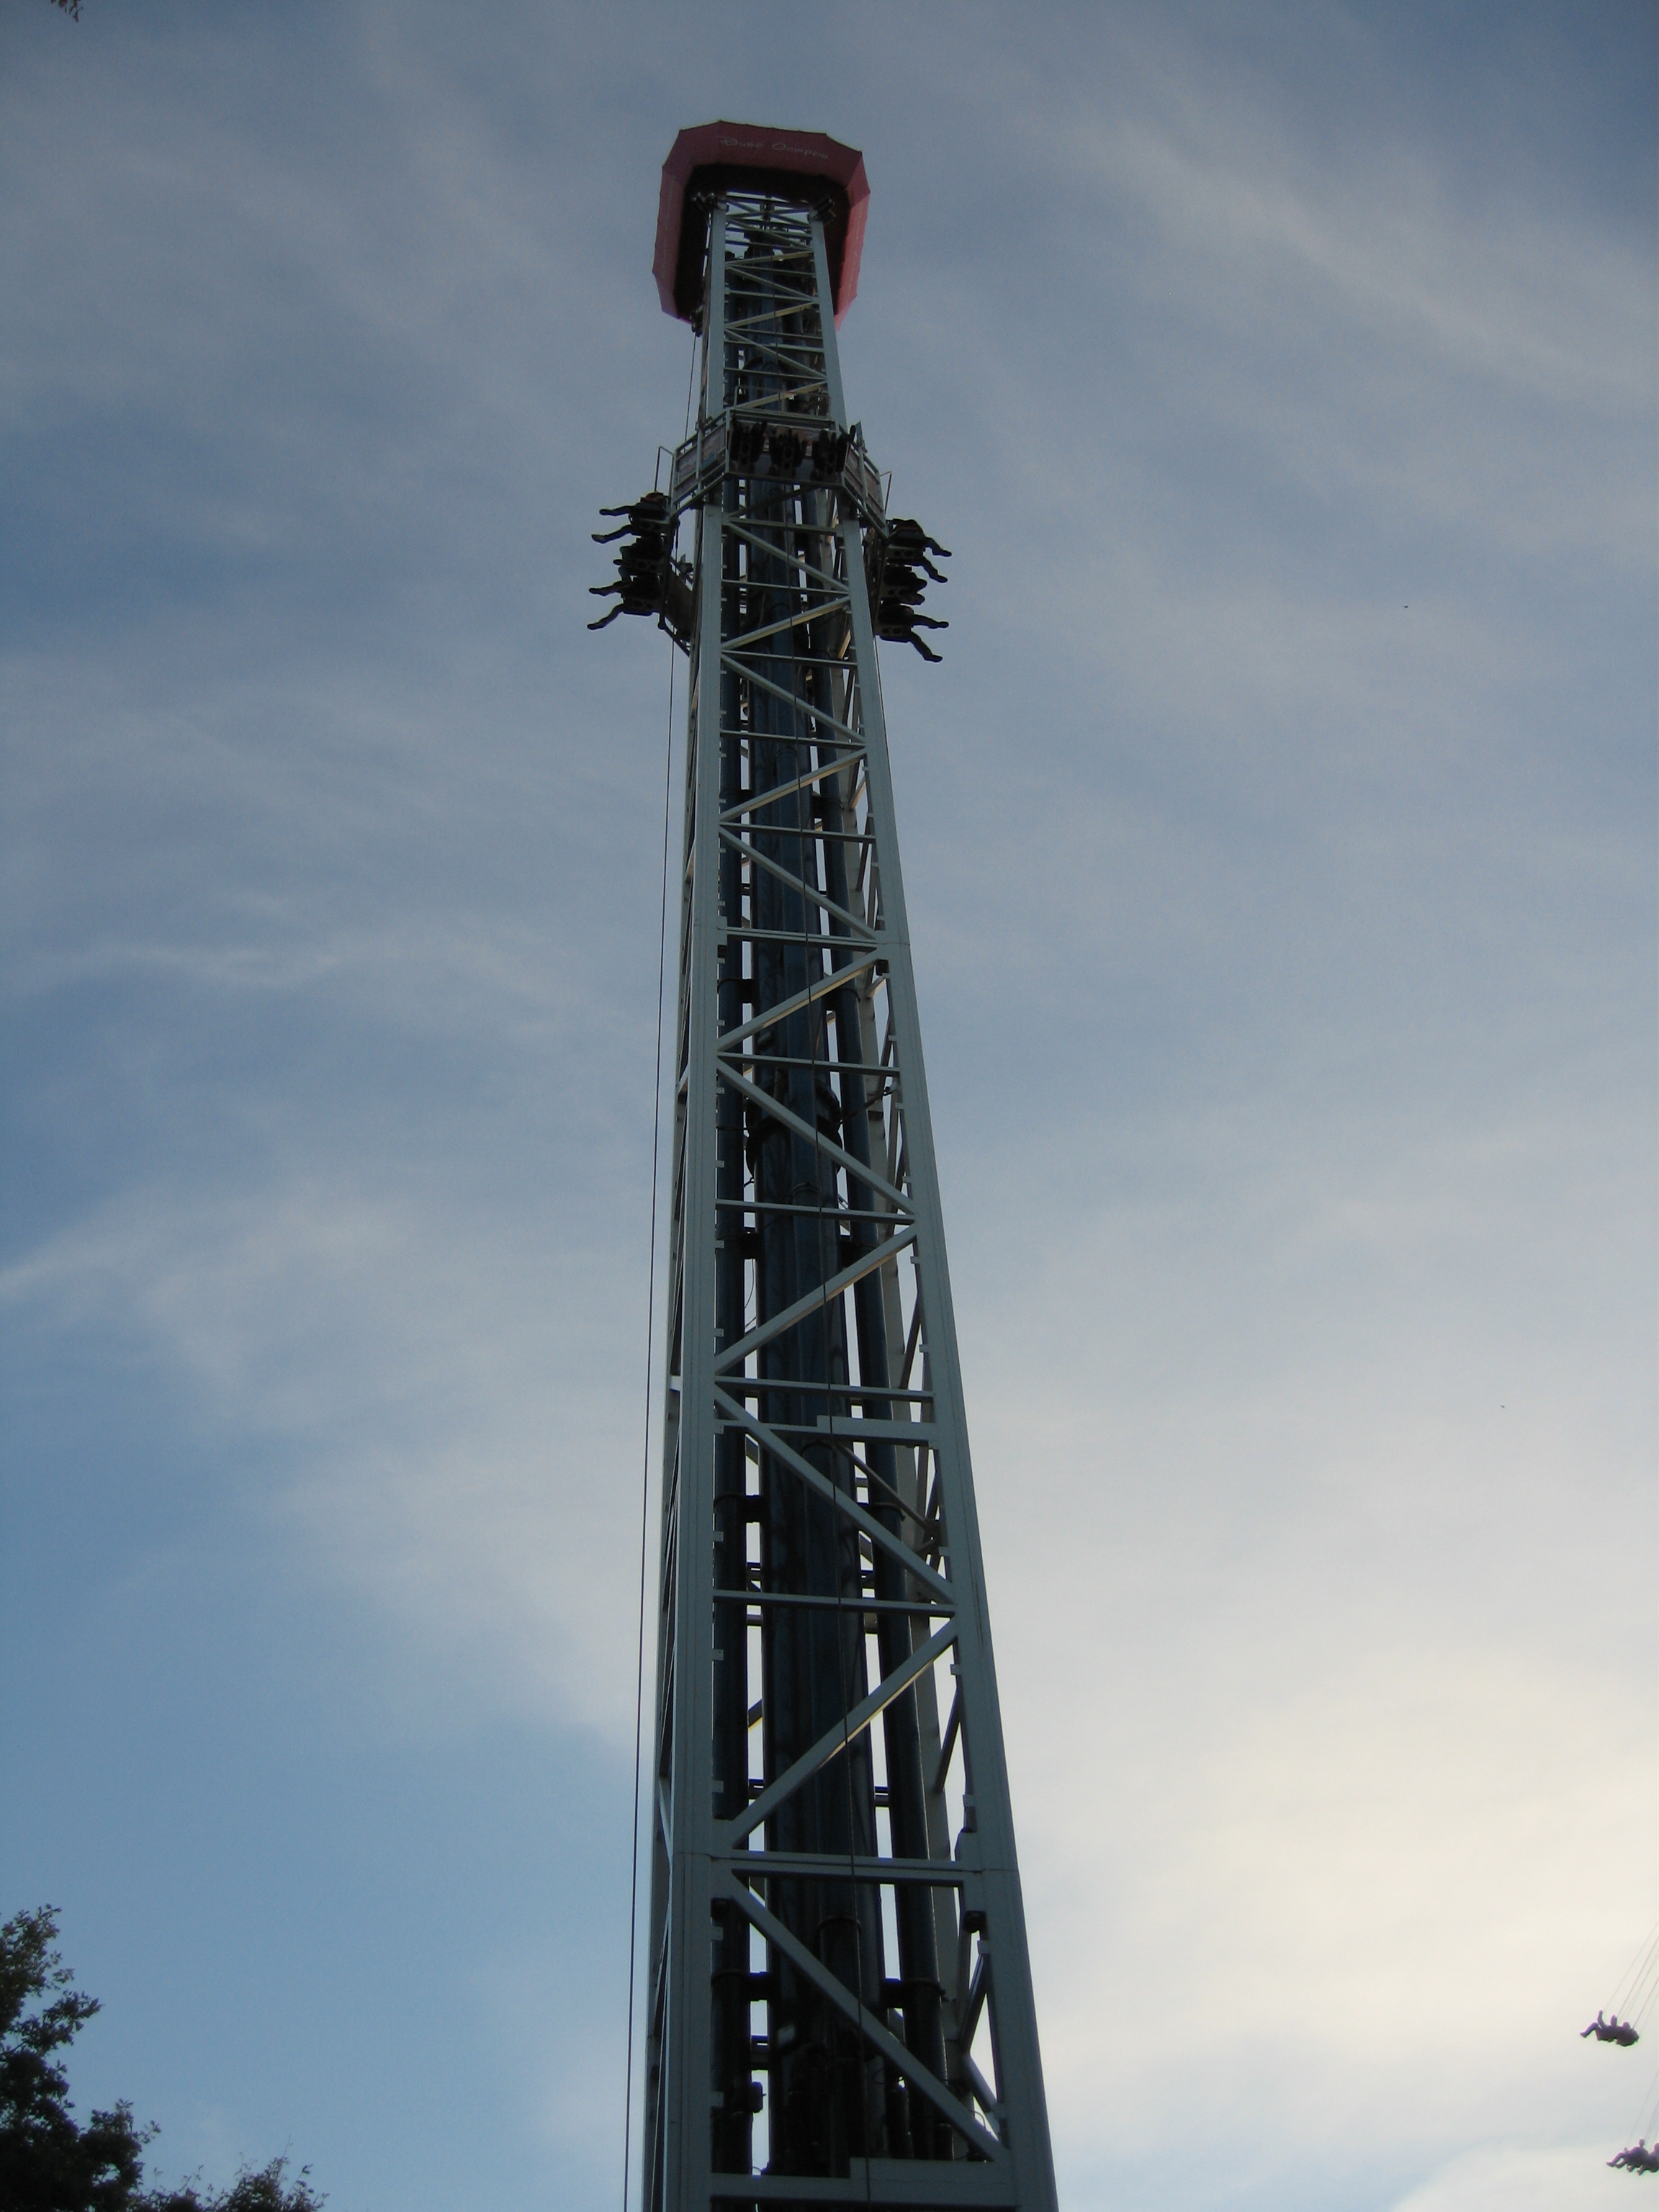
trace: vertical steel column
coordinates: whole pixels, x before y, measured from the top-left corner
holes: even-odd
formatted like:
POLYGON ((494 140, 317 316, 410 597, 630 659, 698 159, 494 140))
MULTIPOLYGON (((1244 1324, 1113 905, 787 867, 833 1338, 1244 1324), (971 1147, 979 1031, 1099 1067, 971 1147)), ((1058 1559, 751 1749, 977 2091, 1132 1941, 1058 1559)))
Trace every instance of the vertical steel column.
MULTIPOLYGON (((664 2008, 659 2116, 647 2115, 646 2142, 661 2128, 660 2200, 669 2208, 708 2203, 710 2039, 710 1863, 713 1769, 710 1710, 713 1680, 713 1364, 717 1334, 714 1223, 718 1176, 714 1049, 718 1027, 718 963, 723 939, 717 864, 720 766, 720 495, 717 488, 698 517, 696 632, 689 714, 682 957, 677 1028, 679 1047, 672 1243, 678 1310, 671 1322, 667 1400, 675 1403, 673 1473, 664 1482, 665 1669, 659 1681, 659 1820, 665 1829, 667 1905, 660 1952, 664 2008), (702 1991, 698 2003, 684 2002, 688 1987, 702 1991)), ((706 314, 703 376, 714 378, 716 405, 723 351, 723 288, 711 285, 706 314)), ((725 208, 711 219, 710 259, 717 268, 724 259, 725 208)))

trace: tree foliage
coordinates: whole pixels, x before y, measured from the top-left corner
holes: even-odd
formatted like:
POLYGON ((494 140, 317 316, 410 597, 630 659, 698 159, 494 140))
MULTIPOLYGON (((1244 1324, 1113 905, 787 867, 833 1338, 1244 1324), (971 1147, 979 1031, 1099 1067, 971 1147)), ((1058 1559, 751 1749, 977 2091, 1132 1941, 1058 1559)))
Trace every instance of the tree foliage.
POLYGON ((148 2193, 134 2200, 134 2212, 320 2212, 325 2200, 310 2188, 305 2168, 291 2184, 285 2181, 288 2160, 279 2156, 258 2172, 245 2168, 226 2191, 201 2196, 193 2182, 178 2190, 148 2193))
POLYGON ((74 2118, 66 2073, 58 2057, 100 2008, 98 2001, 72 1989, 72 1974, 57 1953, 57 1915, 52 1907, 17 1913, 0 1929, 0 2204, 8 2212, 320 2212, 324 2201, 309 2185, 307 2168, 288 2182, 286 2160, 279 2156, 261 2170, 244 2169, 226 2191, 203 2194, 195 2181, 173 2190, 142 2188, 143 2149, 155 2131, 136 2127, 128 2102, 93 2112, 83 2125, 74 2118))
POLYGON ((132 2203, 142 2172, 143 2136, 125 2103, 92 2115, 84 2127, 72 2118, 66 2074, 56 2057, 100 2009, 97 2001, 75 1990, 55 1949, 56 1918, 51 1907, 16 1915, 0 1929, 0 2202, 15 2212, 119 2212, 132 2203))

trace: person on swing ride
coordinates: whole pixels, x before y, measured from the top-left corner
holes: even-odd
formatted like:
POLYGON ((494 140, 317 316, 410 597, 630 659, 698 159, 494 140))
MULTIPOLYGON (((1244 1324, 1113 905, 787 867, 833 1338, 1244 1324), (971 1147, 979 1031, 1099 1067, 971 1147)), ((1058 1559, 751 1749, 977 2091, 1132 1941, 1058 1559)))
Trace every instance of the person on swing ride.
POLYGON ((1605 2019, 1599 2009, 1596 2020, 1581 2032, 1581 2040, 1593 2036, 1599 2041, 1614 2041, 1626 2048, 1639 2040, 1638 2033, 1628 2021, 1621 2021, 1615 2014, 1611 2020, 1605 2019))

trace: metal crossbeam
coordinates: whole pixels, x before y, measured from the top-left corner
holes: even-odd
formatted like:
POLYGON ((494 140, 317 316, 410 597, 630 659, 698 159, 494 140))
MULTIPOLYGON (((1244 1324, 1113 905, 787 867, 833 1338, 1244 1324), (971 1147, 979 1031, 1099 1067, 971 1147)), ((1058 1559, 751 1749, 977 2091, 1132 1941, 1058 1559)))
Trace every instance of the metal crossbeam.
MULTIPOLYGON (((931 1589, 945 1608, 955 1613, 957 1596, 951 1583, 855 1500, 842 1492, 823 1470, 814 1466, 765 1422, 751 1415, 722 1389, 713 1393, 717 1411, 731 1426, 744 1431, 764 1448, 777 1468, 795 1474, 823 1498, 839 1516, 892 1558, 918 1588, 931 1589)), ((851 1600, 852 1609, 856 1613, 860 1600, 851 1600)))
POLYGON ((914 1242, 914 1229, 908 1229, 881 1245, 875 1247, 821 1285, 773 1316, 717 1356, 714 1364, 716 1374, 725 1374, 735 1367, 741 1371, 752 1354, 811 1316, 821 1311, 829 1301, 841 1296, 914 1242))
MULTIPOLYGON (((853 914, 845 907, 829 898, 816 884, 809 886, 800 873, 792 871, 759 848, 752 839, 741 838, 722 823, 720 832, 722 842, 739 853, 750 866, 761 867, 800 895, 805 902, 842 921, 859 939, 868 939, 871 932, 864 917, 853 914)), ((802 833, 802 842, 809 839, 811 832, 802 833)))
MULTIPOLYGON (((720 1030, 715 1042, 720 1054, 729 1054, 734 1046, 758 1030, 781 1026, 831 993, 843 988, 882 957, 878 942, 851 961, 826 974, 820 973, 810 985, 739 1023, 720 1030)), ((756 936, 777 936, 777 933, 750 932, 745 933, 756 936)), ((800 933, 794 933, 797 941, 804 941, 800 933)))
POLYGON ((854 1740, 954 1643, 957 1632, 954 1621, 937 1632, 826 1733, 753 1800, 744 1814, 726 1826, 732 1844, 771 1818, 780 1807, 834 1758, 849 1753, 854 1740))
POLYGON ((857 2027, 861 2039, 871 2042, 909 2087, 919 2092, 983 2158, 1000 2165, 1006 2154, 1004 2144, 967 2114, 949 2087, 914 2057, 806 1948, 800 1939, 751 1894, 733 1865, 725 1886, 726 1893, 767 1940, 857 2027))
MULTIPOLYGON (((740 1074, 723 1056, 715 1062, 718 1079, 755 1103, 764 1115, 811 1145, 819 1162, 841 1169, 860 1184, 889 1200, 896 1211, 908 1214, 911 1206, 906 1193, 894 1182, 862 1163, 768 1092, 740 1074)), ((803 995, 803 1003, 816 1004, 840 979, 860 971, 866 963, 860 961, 837 971, 836 979, 826 981, 823 990, 803 995)), ((753 1023, 745 1025, 744 1034, 761 1024, 753 1023)))

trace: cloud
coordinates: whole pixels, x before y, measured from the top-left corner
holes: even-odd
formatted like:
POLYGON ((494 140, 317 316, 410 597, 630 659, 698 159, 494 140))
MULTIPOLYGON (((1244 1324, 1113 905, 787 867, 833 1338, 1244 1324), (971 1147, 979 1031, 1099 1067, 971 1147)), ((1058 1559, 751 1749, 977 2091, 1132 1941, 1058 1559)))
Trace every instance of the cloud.
POLYGON ((1391 2157, 1478 2133, 1528 2135, 1540 2111, 1589 2115, 1607 2084, 1574 2051, 1589 1953, 1614 1955, 1643 1900, 1642 1870, 1613 1843, 1641 1819, 1650 1797, 1641 1698, 1613 1705, 1591 1669, 1565 1673, 1461 1636, 1454 1621, 1388 1638, 1369 1626, 1344 1638, 1315 1603, 1301 1616, 1301 1680, 1232 1607, 1219 1608, 1237 1638, 1235 1693, 1224 1696, 1192 1662, 1193 1613, 1166 1615, 1161 1636, 1097 1638, 1103 1682, 1065 1699, 1065 1726, 1021 1747, 1026 1801, 1044 1809, 1023 1851, 1040 1930, 1064 1923, 1065 1944, 1038 1939, 1046 2047, 1060 2111, 1092 2113, 1089 2133, 1127 2155, 1149 2151, 1181 2125, 1194 2075, 1204 2081, 1203 2131, 1261 2151, 1274 2142, 1335 2155, 1355 2136, 1389 2143, 1391 2157), (1596 1866, 1603 1905, 1592 1923, 1580 1896, 1585 1867, 1596 1866))
MULTIPOLYGON (((876 194, 847 382, 900 501, 956 546, 946 667, 884 669, 1054 2116, 1069 2202, 1460 2205, 1600 2187, 1619 2083, 1573 2036, 1651 1915, 1652 980, 1652 264, 1646 138, 1639 210, 1595 187, 1606 58, 1395 11, 852 9, 831 84, 814 21, 508 8, 482 26, 403 3, 213 20, 88 10, 74 46, 32 29, 8 94, 7 568, 8 1030, 17 1108, 4 1308, 47 1409, 100 1401, 117 1371, 152 1380, 148 1466, 204 1437, 246 1557, 284 1583, 297 1638, 319 1588, 360 1610, 392 1658, 340 1693, 426 1715, 434 1750, 505 1709, 621 1834, 614 1753, 630 1736, 665 651, 637 627, 586 636, 593 508, 640 486, 682 422, 689 337, 658 314, 647 274, 656 166, 678 124, 722 111, 823 124, 866 145, 876 194), (566 1722, 606 1775, 572 1778, 566 1722)), ((481 2008, 529 2057, 520 2102, 568 2160, 610 2121, 547 1991, 506 1943, 474 1960, 481 2008)), ((554 1895, 561 1872, 528 1823, 522 1897, 554 1895)), ((421 2202, 375 2142, 361 2172, 421 2202)))
POLYGON ((575 1247, 520 1220, 484 1218, 409 1189, 372 1190, 358 1177, 300 1182, 257 1194, 138 1193, 52 1238, 0 1274, 0 1296, 16 1321, 135 1347, 187 1382, 206 1428, 239 1463, 251 1449, 279 1473, 233 1479, 255 1527, 287 1537, 290 1573, 344 1582, 386 1616, 423 1684, 460 1666, 474 1697, 583 1724, 619 1744, 632 1738, 631 1611, 593 1563, 637 1552, 641 1443, 638 1401, 610 1408, 582 1380, 620 1368, 618 1340, 639 1348, 631 1382, 644 1381, 643 1320, 601 1250, 575 1247))
POLYGON ((1469 2152, 1397 2201, 1393 2212, 1581 2212, 1604 2206, 1609 2194, 1602 2161, 1608 2154, 1600 2143, 1587 2143, 1534 2151, 1501 2148, 1469 2152))

